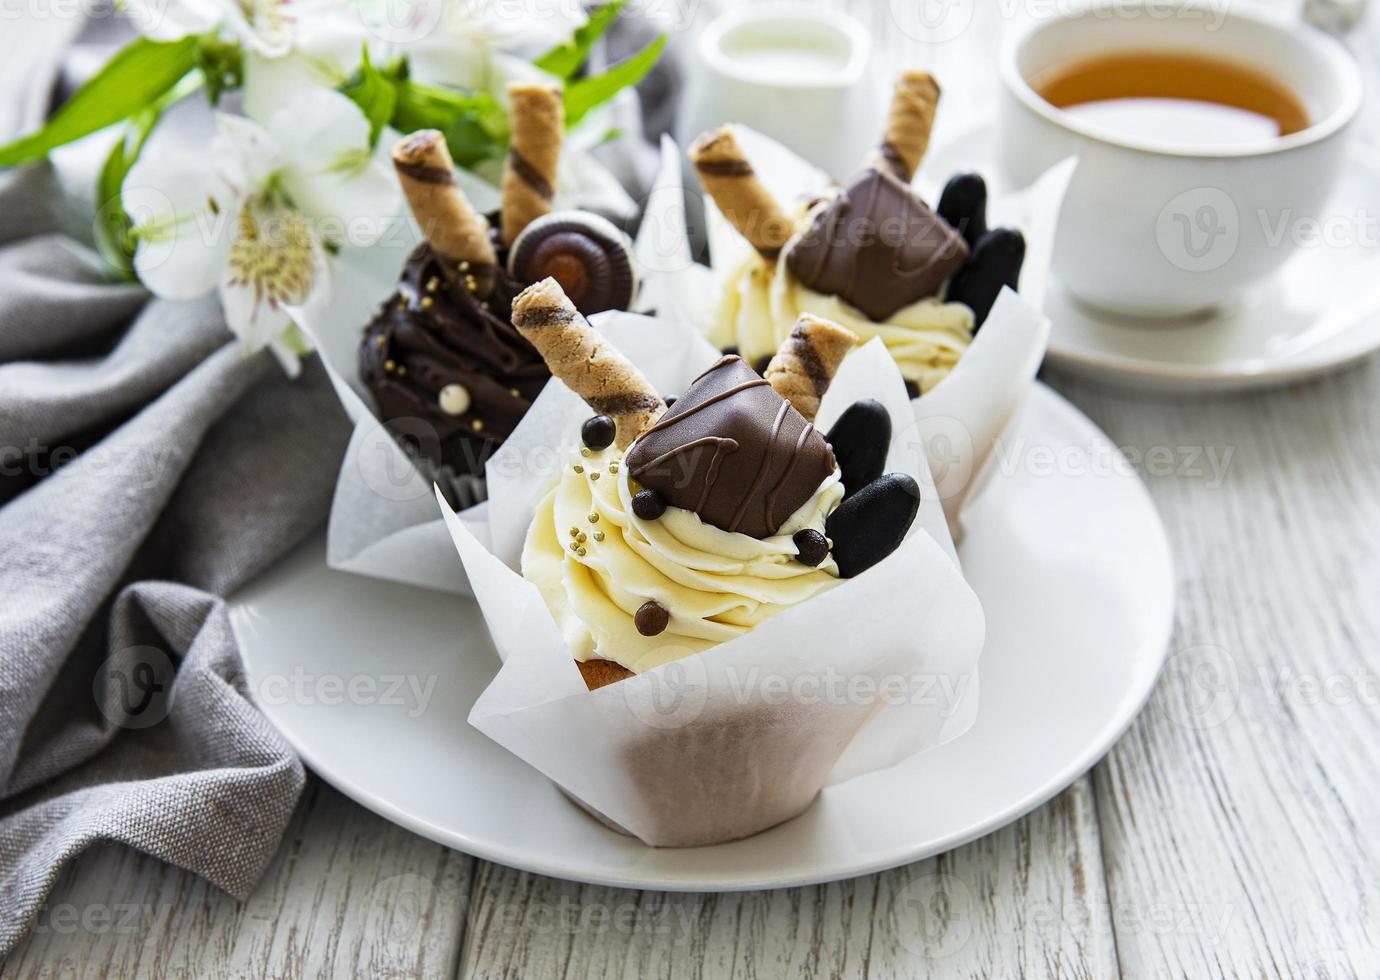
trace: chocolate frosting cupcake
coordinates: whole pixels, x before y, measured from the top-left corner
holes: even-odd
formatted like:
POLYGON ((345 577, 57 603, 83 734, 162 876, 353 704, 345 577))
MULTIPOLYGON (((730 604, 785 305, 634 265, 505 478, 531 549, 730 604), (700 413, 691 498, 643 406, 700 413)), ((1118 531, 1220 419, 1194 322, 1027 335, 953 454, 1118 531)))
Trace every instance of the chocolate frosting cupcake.
POLYGON ((506 272, 501 261, 492 271, 493 290, 481 300, 464 275, 448 279, 431 245, 421 244, 406 261, 397 290, 366 328, 359 352, 360 377, 373 396, 381 418, 409 448, 433 464, 460 474, 482 475, 485 462, 514 429, 551 375, 542 358, 511 324, 509 313, 513 298, 524 286, 506 272))

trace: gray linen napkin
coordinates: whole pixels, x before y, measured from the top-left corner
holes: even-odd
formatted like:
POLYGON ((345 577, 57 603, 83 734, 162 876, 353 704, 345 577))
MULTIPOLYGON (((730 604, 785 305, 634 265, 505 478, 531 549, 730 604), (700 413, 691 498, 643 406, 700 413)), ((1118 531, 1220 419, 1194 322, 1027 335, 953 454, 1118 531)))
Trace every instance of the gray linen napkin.
POLYGON ((116 840, 196 872, 236 896, 246 896, 273 855, 304 783, 303 768, 285 741, 252 705, 221 597, 281 556, 324 520, 349 429, 318 363, 309 361, 300 380, 290 382, 267 354, 245 359, 213 302, 177 303, 149 299, 139 287, 109 283, 95 254, 66 234, 50 169, 40 166, 0 175, 0 957, 12 947, 32 923, 64 865, 92 843, 116 840))

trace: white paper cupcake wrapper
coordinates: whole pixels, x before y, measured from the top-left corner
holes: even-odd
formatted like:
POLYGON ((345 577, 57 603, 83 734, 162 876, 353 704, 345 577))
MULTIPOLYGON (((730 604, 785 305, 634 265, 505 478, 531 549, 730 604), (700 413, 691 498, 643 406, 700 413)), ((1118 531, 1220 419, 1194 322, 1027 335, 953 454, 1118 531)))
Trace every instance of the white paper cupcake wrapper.
MULTIPOLYGON (((825 429, 857 398, 876 398, 888 408, 895 428, 887 470, 908 473, 924 488, 921 512, 908 538, 894 554, 856 578, 780 614, 736 640, 589 693, 537 588, 519 575, 521 549, 535 504, 546 493, 579 437, 579 425, 591 411, 563 383, 551 382, 487 469, 491 499, 483 522, 440 506, 504 665, 470 712, 471 723, 548 777, 611 825, 659 847, 708 844, 753 834, 801 812, 824 785, 890 765, 964 733, 977 711, 977 667, 985 625, 978 599, 962 577, 899 372, 879 341, 850 354, 823 401, 818 424, 825 429)), ((719 354, 685 324, 617 313, 598 316, 593 322, 665 394, 677 394, 719 354)))

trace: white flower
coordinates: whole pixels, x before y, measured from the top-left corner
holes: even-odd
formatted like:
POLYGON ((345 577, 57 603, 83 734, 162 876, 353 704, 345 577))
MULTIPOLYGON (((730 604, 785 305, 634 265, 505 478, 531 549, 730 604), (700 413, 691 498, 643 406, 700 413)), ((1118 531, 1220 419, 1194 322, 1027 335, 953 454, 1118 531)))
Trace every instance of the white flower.
POLYGON ((369 124, 351 100, 327 89, 301 93, 260 122, 217 113, 217 133, 203 157, 171 161, 157 154, 144 154, 127 176, 123 189, 123 204, 133 220, 137 247, 133 264, 143 283, 158 296, 187 299, 218 291, 229 326, 251 352, 268 345, 288 364, 294 364, 291 326, 300 307, 329 288, 330 252, 340 245, 369 245, 378 240, 399 212, 400 198, 392 173, 369 147, 369 124))
POLYGON ((272 55, 284 53, 291 40, 294 20, 302 9, 315 6, 310 0, 305 4, 283 0, 125 0, 124 8, 140 32, 156 40, 173 40, 190 35, 222 29, 249 49, 272 55))
MULTIPOLYGON (((534 72, 530 65, 521 63, 569 40, 587 20, 580 3, 569 0, 371 0, 391 7, 411 4, 414 12, 409 28, 384 39, 394 41, 398 53, 407 55, 413 76, 421 81, 475 91, 501 92, 516 75, 534 72), (504 55, 519 55, 517 60, 504 55)), ((372 1, 360 0, 361 11, 372 1)))
POLYGON ((326 6, 319 2, 299 9, 292 23, 292 34, 282 51, 273 54, 252 47, 245 50, 243 65, 244 111, 253 118, 266 119, 274 109, 300 92, 312 88, 339 89, 361 63, 363 51, 368 48, 376 64, 381 62, 387 47, 371 34, 350 4, 326 6))

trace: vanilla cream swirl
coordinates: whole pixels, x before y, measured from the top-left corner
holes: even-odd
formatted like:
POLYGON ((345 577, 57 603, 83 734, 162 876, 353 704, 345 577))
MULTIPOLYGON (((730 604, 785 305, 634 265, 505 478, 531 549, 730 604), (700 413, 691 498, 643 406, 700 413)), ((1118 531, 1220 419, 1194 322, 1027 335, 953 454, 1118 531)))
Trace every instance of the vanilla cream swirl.
POLYGON ((739 263, 725 274, 711 341, 722 348, 736 345, 749 364, 776 351, 804 311, 840 324, 857 334, 863 343, 880 336, 906 380, 914 382, 924 394, 947 375, 971 343, 974 324, 973 312, 967 305, 928 297, 902 308, 881 324, 873 321, 855 307, 840 298, 815 292, 802 285, 782 261, 767 261, 754 251, 748 251, 739 263))
POLYGON ((837 469, 773 536, 761 539, 711 526, 689 510, 669 506, 658 520, 644 520, 633 514, 632 497, 638 488, 627 473, 618 449, 575 452, 553 489, 539 502, 522 554, 522 574, 538 587, 576 660, 607 659, 638 673, 736 638, 785 609, 833 587, 840 580, 832 556, 815 568, 797 561, 793 534, 808 527, 823 533, 825 519, 841 501, 844 492, 837 469), (669 626, 657 636, 640 635, 633 620, 638 608, 651 599, 669 612, 669 626))

